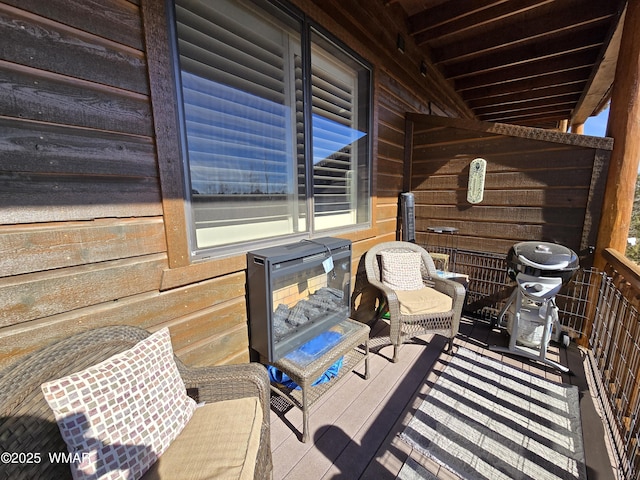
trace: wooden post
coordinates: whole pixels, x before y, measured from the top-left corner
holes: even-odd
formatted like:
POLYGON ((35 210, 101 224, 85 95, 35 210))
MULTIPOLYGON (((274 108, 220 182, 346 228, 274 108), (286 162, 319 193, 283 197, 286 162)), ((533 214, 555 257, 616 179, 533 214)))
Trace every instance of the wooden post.
POLYGON ((561 132, 567 132, 569 124, 567 119, 564 119, 559 122, 558 130, 561 132))
POLYGON ((599 227, 594 265, 600 269, 604 269, 605 261, 601 254, 605 248, 611 248, 623 254, 626 248, 638 171, 640 148, 640 0, 629 0, 626 13, 612 94, 608 124, 607 135, 614 138, 614 145, 611 157, 604 197, 603 211, 599 227))
POLYGON ((575 124, 571 125, 571 132, 577 134, 584 134, 584 123, 580 123, 582 124, 575 124))

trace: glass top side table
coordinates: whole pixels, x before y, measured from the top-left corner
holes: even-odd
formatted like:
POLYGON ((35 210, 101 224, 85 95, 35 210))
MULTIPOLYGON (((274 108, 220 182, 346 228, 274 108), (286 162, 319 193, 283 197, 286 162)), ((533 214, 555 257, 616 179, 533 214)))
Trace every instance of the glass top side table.
MULTIPOLYGON (((302 410, 303 414, 303 423, 302 442, 306 442, 309 437, 309 409, 318 400, 342 377, 364 361, 365 365, 364 379, 369 379, 369 339, 370 329, 368 325, 349 319, 347 319, 315 338, 320 337, 328 332, 336 334, 327 336, 329 341, 315 346, 310 342, 295 350, 279 360, 270 364, 284 373, 299 386, 300 390, 288 388, 280 384, 272 383, 271 387, 272 391, 284 398, 291 404, 302 410), (342 366, 337 377, 327 382, 316 385, 311 385, 328 369, 342 357, 344 357, 342 366)), ((263 363, 267 363, 263 358, 263 363)))

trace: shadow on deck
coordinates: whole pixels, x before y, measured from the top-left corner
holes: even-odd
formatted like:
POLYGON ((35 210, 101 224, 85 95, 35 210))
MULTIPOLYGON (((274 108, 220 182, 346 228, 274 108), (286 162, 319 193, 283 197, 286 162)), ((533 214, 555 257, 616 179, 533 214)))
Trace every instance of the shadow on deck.
MULTIPOLYGON (((399 436, 451 357, 445 353, 446 342, 445 338, 427 336, 405 345, 401 350, 399 362, 394 364, 389 361, 392 351, 391 346, 375 347, 387 330, 385 322, 378 322, 372 329, 371 377, 366 381, 356 372, 345 376, 311 409, 310 422, 311 437, 308 443, 301 443, 302 413, 296 408, 286 408, 273 397, 271 415, 274 480, 285 479, 292 480, 335 479, 346 480, 365 479, 380 480, 395 479, 409 455, 440 479, 454 479, 458 477, 411 449, 399 436)), ((552 368, 511 355, 490 351, 489 345, 508 345, 508 336, 490 327, 486 322, 463 318, 459 334, 454 343, 454 352, 461 347, 502 361, 510 365, 551 380, 578 386, 580 393, 580 405, 588 480, 615 480, 608 453, 602 421, 596 412, 586 381, 583 364, 584 353, 573 344, 567 349, 549 346, 547 357, 570 367, 572 374, 561 374, 552 368)), ((362 365, 357 371, 365 371, 362 365)))

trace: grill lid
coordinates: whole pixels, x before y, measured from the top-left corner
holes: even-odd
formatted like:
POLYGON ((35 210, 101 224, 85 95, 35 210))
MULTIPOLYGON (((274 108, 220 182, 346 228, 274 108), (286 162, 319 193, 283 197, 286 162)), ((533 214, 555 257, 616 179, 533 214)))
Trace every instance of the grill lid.
POLYGON ((579 268, 579 260, 577 254, 570 249, 564 246, 552 243, 544 242, 531 241, 518 243, 512 246, 508 253, 507 260, 509 266, 512 270, 538 276, 552 276, 557 275, 562 276, 565 281, 579 268))

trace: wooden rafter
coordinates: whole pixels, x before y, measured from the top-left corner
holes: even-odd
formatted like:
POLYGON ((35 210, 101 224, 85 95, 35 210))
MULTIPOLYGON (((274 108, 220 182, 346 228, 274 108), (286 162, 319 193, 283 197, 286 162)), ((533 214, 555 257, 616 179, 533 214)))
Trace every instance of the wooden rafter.
POLYGON ((613 79, 612 59, 617 58, 618 34, 621 14, 626 4, 626 0, 564 0, 560 2, 548 0, 477 0, 469 3, 456 0, 395 0, 389 3, 399 4, 407 13, 407 27, 412 38, 424 54, 454 87, 461 97, 480 119, 537 126, 551 125, 562 120, 573 122, 573 117, 581 121, 606 102, 613 79))

